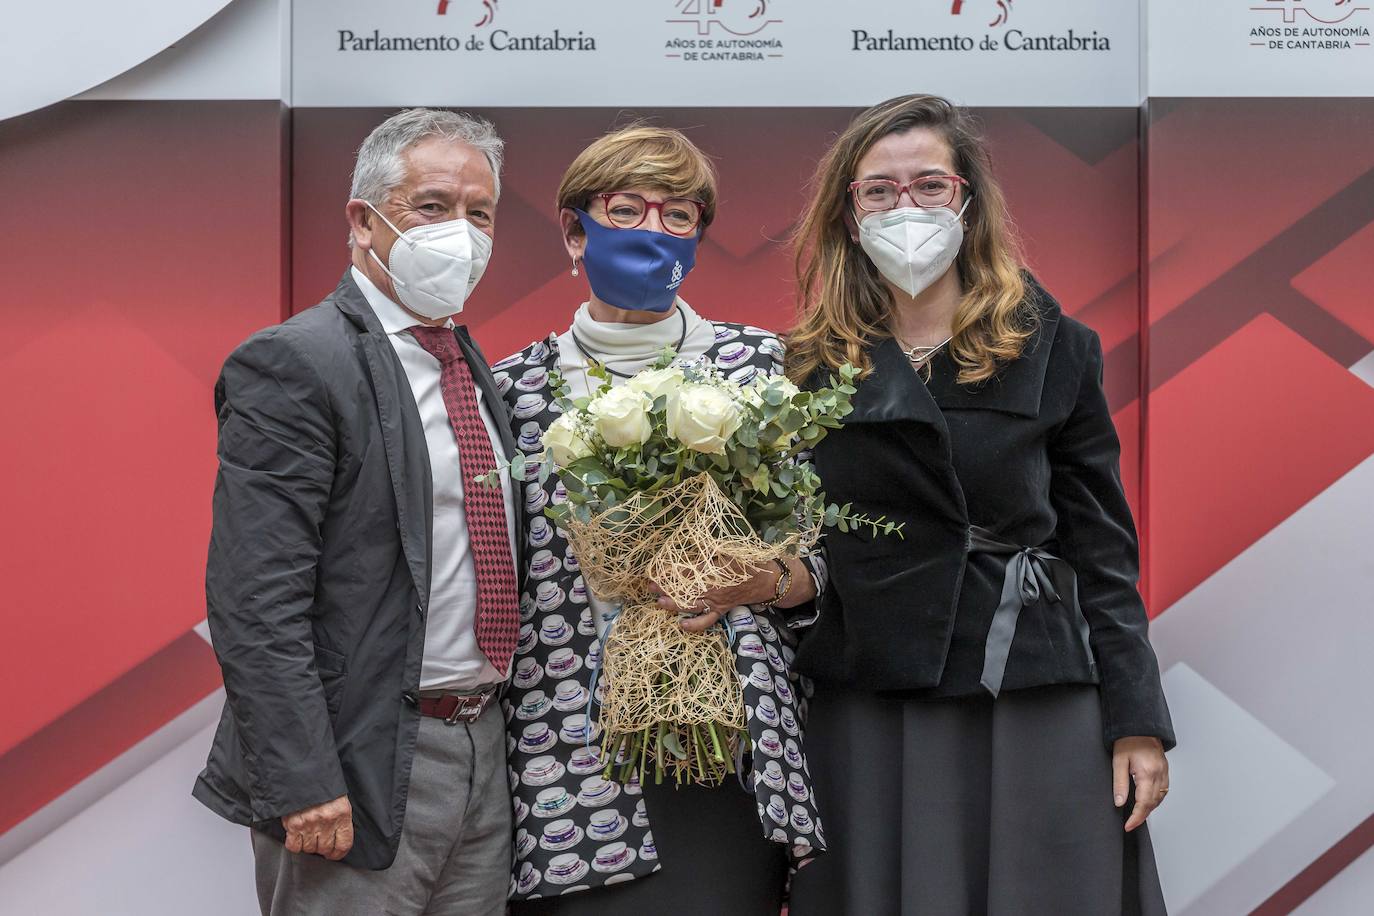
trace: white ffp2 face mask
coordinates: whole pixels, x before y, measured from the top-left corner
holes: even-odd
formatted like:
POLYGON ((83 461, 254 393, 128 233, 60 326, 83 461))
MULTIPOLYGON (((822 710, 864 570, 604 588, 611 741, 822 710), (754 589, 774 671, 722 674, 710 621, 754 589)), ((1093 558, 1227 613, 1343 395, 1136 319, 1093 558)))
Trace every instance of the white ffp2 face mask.
POLYGON ((375 206, 367 204, 398 236, 390 251, 386 265, 372 248, 368 253, 390 278, 402 303, 413 312, 427 319, 438 320, 458 314, 485 271, 492 248, 492 239, 464 218, 414 227, 402 234, 375 206))
POLYGON ((962 216, 968 205, 967 199, 958 214, 945 207, 933 208, 908 207, 867 214, 859 224, 859 243, 881 274, 892 283, 914 297, 929 287, 946 272, 957 256, 963 241, 962 216))

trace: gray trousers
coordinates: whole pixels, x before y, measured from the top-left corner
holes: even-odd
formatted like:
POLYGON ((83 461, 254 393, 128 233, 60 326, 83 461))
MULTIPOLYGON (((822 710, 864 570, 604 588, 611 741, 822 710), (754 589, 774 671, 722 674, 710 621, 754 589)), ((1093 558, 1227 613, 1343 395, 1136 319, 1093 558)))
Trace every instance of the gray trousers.
POLYGON ((449 726, 441 720, 424 716, 420 723, 399 850, 392 867, 379 871, 360 869, 314 855, 288 853, 277 840, 252 831, 258 895, 263 916, 501 916, 505 911, 512 866, 512 805, 506 772, 505 728, 499 703, 493 703, 475 723, 449 726))

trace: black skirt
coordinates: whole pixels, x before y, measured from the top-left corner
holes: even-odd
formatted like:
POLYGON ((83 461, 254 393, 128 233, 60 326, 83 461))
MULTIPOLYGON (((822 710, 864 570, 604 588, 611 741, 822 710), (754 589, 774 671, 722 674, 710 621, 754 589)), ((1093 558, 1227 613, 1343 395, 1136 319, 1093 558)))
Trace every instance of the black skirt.
POLYGON ((1135 800, 1120 809, 1114 807, 1110 756, 1103 743, 1100 701, 1096 686, 1057 686, 1003 692, 997 700, 985 696, 950 699, 897 699, 817 684, 807 729, 808 751, 819 802, 823 807, 830 851, 802 868, 792 883, 791 916, 1163 916, 1166 912, 1146 826, 1125 834, 1124 822, 1135 800))
POLYGON ((512 901, 512 916, 686 916, 779 916, 788 866, 787 847, 764 837, 754 798, 731 777, 717 787, 656 785, 650 780, 642 789, 651 821, 653 838, 662 866, 659 870, 630 882, 543 899, 512 901))

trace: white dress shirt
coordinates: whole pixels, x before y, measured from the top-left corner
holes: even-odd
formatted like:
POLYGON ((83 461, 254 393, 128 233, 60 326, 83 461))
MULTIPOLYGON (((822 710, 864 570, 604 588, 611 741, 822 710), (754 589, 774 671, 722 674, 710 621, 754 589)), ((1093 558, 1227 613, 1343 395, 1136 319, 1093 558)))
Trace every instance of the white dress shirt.
MULTIPOLYGON (((441 363, 420 345, 407 329, 423 324, 373 285, 355 266, 351 274, 382 326, 403 367, 421 419, 428 448, 433 487, 433 525, 431 533, 431 579, 420 689, 464 693, 505 680, 510 670, 497 671, 479 649, 474 629, 477 597, 475 564, 469 542, 464 506, 464 484, 457 443, 440 388, 441 363)), ((478 406, 499 462, 506 457, 491 412, 480 387, 475 385, 478 406)), ((501 482, 513 563, 515 554, 515 521, 512 484, 508 473, 502 475, 501 482)))

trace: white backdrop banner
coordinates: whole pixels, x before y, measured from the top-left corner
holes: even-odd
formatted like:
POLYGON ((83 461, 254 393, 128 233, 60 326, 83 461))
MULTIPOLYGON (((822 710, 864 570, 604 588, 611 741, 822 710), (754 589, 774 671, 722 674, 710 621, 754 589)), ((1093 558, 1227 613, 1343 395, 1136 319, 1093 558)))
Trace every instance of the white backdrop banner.
POLYGON ((1353 97, 1374 95, 1374 11, 1370 0, 1148 0, 1148 94, 1152 97, 1353 97))
POLYGON ((916 90, 945 94, 965 104, 1015 106, 1137 106, 1140 102, 1140 3, 1126 0, 845 0, 592 0, 295 0, 293 7, 293 103, 300 106, 433 105, 498 106, 848 106, 916 90))
POLYGON ((121 3, 75 0, 68 2, 20 2, 0 4, 0 60, 7 76, 0 80, 0 120, 25 113, 71 97, 100 84, 149 59, 209 20, 227 4, 228 0, 131 0, 121 3))

